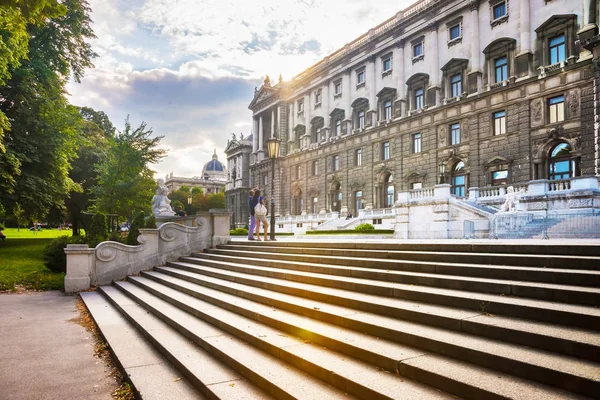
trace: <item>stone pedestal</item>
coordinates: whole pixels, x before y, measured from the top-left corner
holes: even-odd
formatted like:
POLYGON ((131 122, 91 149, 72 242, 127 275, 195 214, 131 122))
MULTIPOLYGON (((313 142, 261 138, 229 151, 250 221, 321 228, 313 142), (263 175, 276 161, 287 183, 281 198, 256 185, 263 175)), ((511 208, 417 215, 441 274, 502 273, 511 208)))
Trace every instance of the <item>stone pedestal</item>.
POLYGON ((95 270, 94 255, 94 248, 89 248, 87 244, 68 244, 65 250, 64 250, 67 256, 67 272, 64 283, 66 293, 78 292, 80 291, 89 289, 91 284, 91 278, 92 274, 95 270))

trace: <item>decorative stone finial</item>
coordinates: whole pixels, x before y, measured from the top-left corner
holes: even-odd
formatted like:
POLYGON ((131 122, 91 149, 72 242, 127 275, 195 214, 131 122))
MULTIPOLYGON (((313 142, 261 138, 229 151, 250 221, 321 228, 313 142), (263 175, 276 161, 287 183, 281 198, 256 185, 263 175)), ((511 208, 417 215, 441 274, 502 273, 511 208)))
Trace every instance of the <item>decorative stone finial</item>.
POLYGON ((271 85, 270 79, 268 75, 266 75, 266 77, 264 81, 264 86, 266 86, 270 87, 271 85))

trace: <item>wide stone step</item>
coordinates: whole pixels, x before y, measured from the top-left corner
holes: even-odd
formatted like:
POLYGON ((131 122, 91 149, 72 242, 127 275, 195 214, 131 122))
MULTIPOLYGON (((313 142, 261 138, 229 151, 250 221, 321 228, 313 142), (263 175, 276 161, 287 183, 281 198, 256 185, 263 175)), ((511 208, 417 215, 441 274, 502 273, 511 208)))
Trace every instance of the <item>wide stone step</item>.
MULTIPOLYGON (((453 332, 446 330, 374 315, 369 313, 353 313, 337 316, 338 327, 259 303, 154 272, 149 272, 144 275, 160 282, 151 284, 134 277, 130 278, 148 288, 154 286, 155 293, 165 293, 177 299, 172 301, 180 307, 188 307, 192 303, 182 292, 220 307, 224 307, 236 313, 276 327, 290 333, 295 333, 331 348, 336 348, 350 355, 379 363, 382 368, 394 368, 394 362, 399 362, 398 368, 413 368, 402 363, 431 353, 436 353, 436 357, 449 356, 466 362, 512 374, 569 390, 577 391, 588 396, 600 385, 599 379, 600 365, 528 348, 453 332), (389 339, 404 345, 394 348, 392 342, 382 341, 376 337, 389 339), (163 290, 162 284, 170 286, 170 290, 163 290), (362 335, 355 332, 364 332, 375 336, 362 335)), ((457 395, 464 396, 469 391, 464 389, 457 395)), ((463 383, 454 382, 454 388, 463 383)), ((501 373, 499 379, 507 378, 501 373)), ((452 361, 447 358, 446 365, 452 361)), ((426 375, 431 371, 422 371, 426 375)), ((489 388, 493 394, 493 385, 489 388)), ((537 390, 543 389, 538 385, 537 390)))
MULTIPOLYGON (((240 255, 210 253, 193 253, 192 257, 227 261, 236 260, 243 260, 256 266, 260 266, 268 268, 255 268, 256 273, 271 276, 287 274, 297 279, 312 280, 308 282, 327 286, 329 279, 323 277, 331 277, 335 274, 358 287, 365 283, 370 283, 379 281, 392 282, 400 282, 405 284, 426 286, 475 292, 498 294, 508 296, 526 297, 552 301, 596 306, 600 305, 600 288, 579 286, 563 285, 515 280, 504 280, 465 276, 395 271, 366 268, 348 267, 310 262, 290 261, 275 257, 260 258, 263 254, 252 256, 252 253, 240 255)), ((244 267, 240 265, 235 267, 239 272, 243 272, 244 267)))
MULTIPOLYGON (((147 326, 151 333, 156 335, 156 340, 169 347, 172 342, 177 337, 188 344, 187 348, 180 350, 176 357, 189 363, 196 368, 197 372, 219 380, 224 389, 225 396, 216 392, 212 398, 223 399, 235 399, 248 397, 254 399, 272 398, 277 399, 296 399, 303 398, 316 400, 325 398, 338 399, 348 399, 353 397, 295 368, 291 367, 280 360, 248 345, 243 341, 210 324, 205 322, 170 304, 129 282, 117 282, 108 295, 112 296, 117 292, 124 298, 135 304, 139 308, 138 315, 129 317, 136 321, 143 320, 142 316, 147 315, 148 319, 160 322, 161 329, 152 329, 152 325, 147 326), (254 385, 259 386, 261 390, 248 390, 254 385), (210 357, 203 357, 198 355, 199 350, 210 357), (227 387, 233 388, 240 387, 234 391, 227 391, 227 387)), ((128 309, 121 312, 127 313, 128 309)))
POLYGON ((333 289, 269 278, 247 276, 251 284, 228 280, 225 275, 222 279, 204 274, 207 269, 193 265, 181 263, 174 268, 168 267, 157 268, 158 271, 214 289, 272 306, 334 323, 341 316, 361 310, 376 314, 393 317, 490 338, 547 350, 600 362, 600 332, 530 321, 522 319, 494 316, 476 310, 464 310, 397 299, 386 298, 339 289, 333 289))
POLYGON ((280 279, 295 283, 311 284, 324 293, 331 289, 339 289, 368 294, 461 308, 494 314, 512 316, 597 330, 600 325, 600 309, 594 307, 575 305, 489 294, 467 292, 458 290, 418 286, 400 283, 377 281, 359 280, 342 277, 321 274, 317 275, 317 279, 313 279, 314 274, 284 270, 275 275, 271 274, 273 268, 269 268, 253 266, 254 260, 245 262, 240 270, 237 262, 227 262, 203 258, 187 257, 177 264, 169 263, 169 265, 179 265, 183 268, 193 268, 193 264, 217 268, 203 273, 209 275, 237 281, 252 285, 258 277, 280 279))
POLYGON ((226 245, 218 245, 219 249, 268 252, 275 253, 305 254, 323 256, 363 258, 372 258, 443 263, 450 261, 473 264, 519 266, 548 268, 600 270, 600 257, 594 256, 518 254, 455 252, 411 251, 404 251, 368 249, 343 249, 332 247, 319 248, 311 247, 302 247, 280 246, 270 243, 257 246, 242 242, 231 242, 226 245))
POLYGON ((593 287, 600 287, 600 270, 583 270, 497 265, 466 264, 460 263, 458 258, 453 262, 429 262, 394 260, 375 258, 359 258, 336 256, 300 255, 288 253, 273 253, 269 252, 226 249, 207 249, 203 254, 226 255, 232 257, 239 257, 278 260, 284 260, 293 266, 297 263, 332 266, 342 266, 348 268, 355 268, 367 277, 370 270, 382 270, 402 275, 402 273, 423 273, 504 280, 511 280, 524 281, 593 287))
POLYGON ((181 377, 181 373, 172 366, 120 313, 117 309, 113 307, 106 297, 97 292, 83 292, 81 297, 109 348, 118 363, 120 368, 136 393, 145 400, 203 400, 208 399, 192 386, 187 379, 181 377))
MULTIPOLYGON (((513 240, 505 242, 497 241, 476 242, 460 240, 448 240, 429 242, 423 242, 409 241, 405 243, 397 243, 386 241, 375 241, 367 239, 359 241, 349 241, 342 238, 332 238, 326 241, 297 241, 255 242, 242 240, 241 242, 251 246, 261 247, 266 246, 312 248, 329 248, 334 247, 340 249, 378 250, 391 251, 415 251, 434 252, 467 253, 520 254, 544 255, 591 256, 600 257, 600 246, 591 241, 579 243, 575 245, 562 243, 558 241, 549 241, 541 243, 525 243, 513 240)), ((230 241, 229 244, 235 244, 241 241, 230 241)))
MULTIPOLYGON (((236 358, 244 358, 243 353, 265 352, 263 358, 276 357, 288 372, 272 371, 272 374, 286 375, 289 380, 294 373, 302 376, 308 373, 344 391, 363 399, 413 399, 417 398, 448 399, 452 397, 424 385, 400 378, 366 363, 358 361, 252 320, 220 308, 144 278, 130 277, 131 282, 136 283, 137 288, 124 281, 115 284, 134 298, 143 303, 146 308, 170 324, 175 325, 191 339, 197 341, 194 329, 186 322, 179 321, 176 310, 184 310, 198 318, 202 323, 208 322, 231 337, 242 338, 244 346, 232 346, 239 354, 236 358)), ((324 391, 305 386, 296 388, 293 397, 298 399, 313 398, 338 398, 338 392, 333 391, 329 394, 324 391)), ((254 357, 250 362, 257 371, 267 368, 261 358, 254 357)), ((343 398, 353 398, 342 393, 343 398)), ((321 386, 333 389, 321 382, 321 386)), ((312 378, 316 383, 321 381, 312 378)))

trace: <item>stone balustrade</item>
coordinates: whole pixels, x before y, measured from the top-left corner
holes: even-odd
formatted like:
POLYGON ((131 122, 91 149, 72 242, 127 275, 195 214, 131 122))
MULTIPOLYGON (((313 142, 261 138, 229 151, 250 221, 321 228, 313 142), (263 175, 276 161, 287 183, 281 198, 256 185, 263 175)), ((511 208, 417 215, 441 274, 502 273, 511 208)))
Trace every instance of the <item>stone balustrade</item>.
POLYGON ((191 219, 173 218, 178 222, 165 222, 157 229, 141 229, 138 239, 139 245, 132 246, 110 241, 100 243, 96 248, 90 248, 84 244, 67 245, 65 252, 67 256, 67 273, 65 279, 65 292, 70 293, 86 290, 92 286, 109 284, 113 281, 125 279, 129 275, 141 272, 177 259, 180 257, 225 243, 230 239, 229 227, 232 213, 228 210, 212 209, 207 212, 201 212, 191 219))

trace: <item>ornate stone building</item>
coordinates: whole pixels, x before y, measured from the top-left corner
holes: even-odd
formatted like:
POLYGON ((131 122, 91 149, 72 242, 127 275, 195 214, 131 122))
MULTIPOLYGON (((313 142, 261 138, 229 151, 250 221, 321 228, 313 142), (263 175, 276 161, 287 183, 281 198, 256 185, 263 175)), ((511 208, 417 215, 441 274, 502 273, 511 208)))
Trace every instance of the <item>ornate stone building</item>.
POLYGON ((287 82, 272 85, 268 77, 255 94, 249 107, 253 112, 253 127, 250 185, 270 189, 270 162, 266 157, 266 140, 273 135, 281 139, 281 157, 277 163, 275 190, 277 213, 281 215, 337 211, 357 213, 362 207, 384 208, 393 206, 397 191, 431 187, 442 181, 450 184, 453 196, 466 197, 471 187, 499 186, 540 179, 558 180, 576 176, 599 174, 598 136, 594 126, 592 53, 580 44, 581 39, 596 35, 597 4, 591 0, 452 0, 446 1, 422 0, 375 27, 287 82))
POLYGON ((191 188, 197 187, 202 189, 205 194, 212 194, 217 193, 225 187, 228 176, 227 170, 224 164, 218 160, 218 157, 215 150, 212 159, 204 165, 201 176, 189 178, 175 176, 172 172, 166 175, 165 180, 165 184, 168 188, 170 192, 178 190, 181 186, 187 186, 191 188))
POLYGON ((242 133, 239 138, 234 134, 232 134, 232 139, 228 141, 225 151, 227 156, 229 173, 226 188, 225 195, 227 207, 233 213, 231 221, 233 227, 237 228, 247 226, 249 220, 248 199, 248 195, 250 187, 250 161, 252 150, 253 136, 244 137, 242 133))

